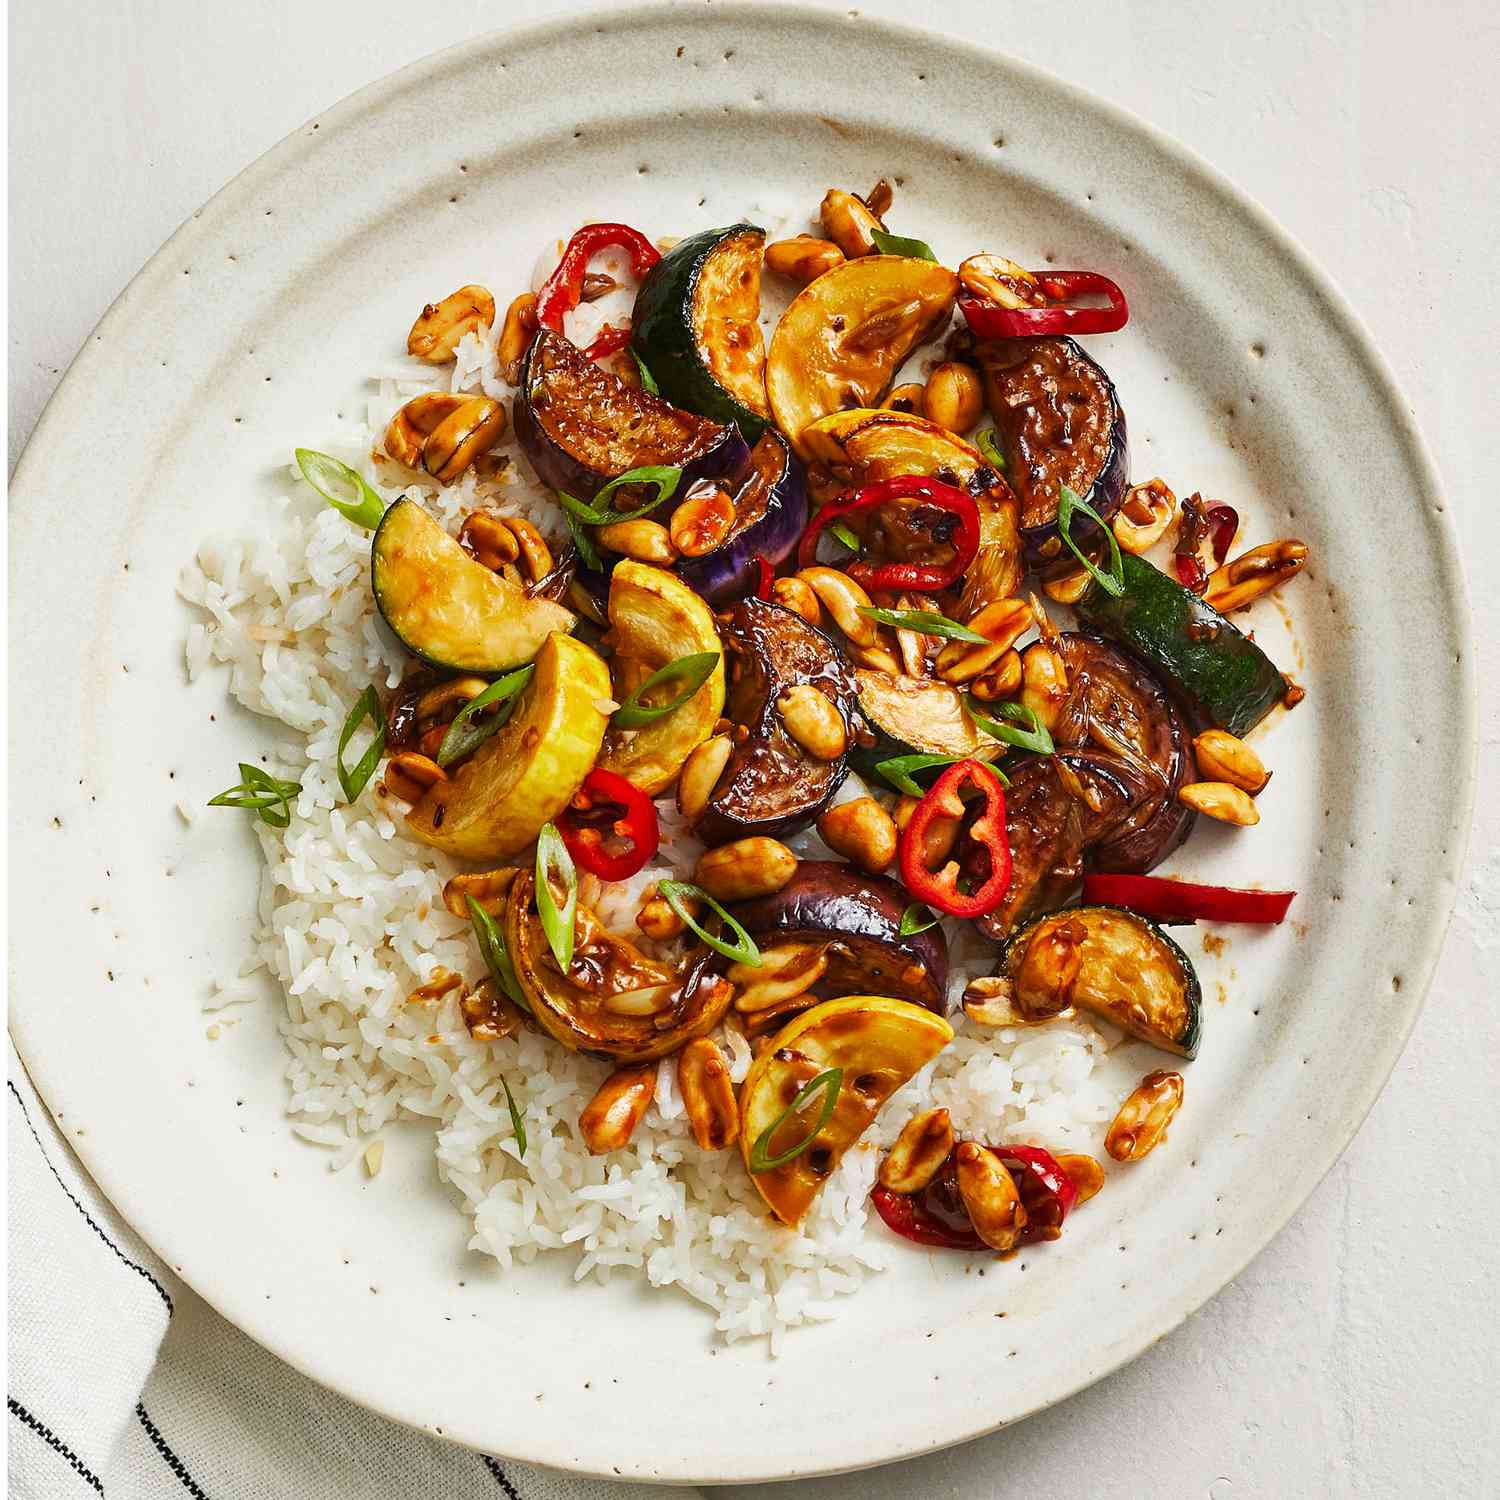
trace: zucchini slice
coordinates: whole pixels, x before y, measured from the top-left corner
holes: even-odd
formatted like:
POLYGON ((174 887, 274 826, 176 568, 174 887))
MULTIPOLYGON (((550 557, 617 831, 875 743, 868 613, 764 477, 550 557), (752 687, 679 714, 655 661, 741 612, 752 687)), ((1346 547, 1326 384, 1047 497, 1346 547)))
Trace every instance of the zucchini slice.
POLYGON ((880 670, 860 668, 853 673, 861 712, 877 739, 873 748, 860 748, 855 755, 856 769, 873 772, 875 765, 888 758, 914 754, 929 754, 990 760, 1005 752, 1006 746, 977 730, 965 710, 958 690, 938 680, 893 676, 880 670))
POLYGON ((766 233, 754 225, 744 223, 706 231, 681 241, 651 269, 637 293, 633 317, 633 347, 652 374, 663 397, 678 407, 722 421, 736 423, 748 442, 754 443, 768 424, 769 412, 765 389, 765 343, 759 323, 761 262, 766 233))
POLYGON ((386 624, 410 652, 437 667, 472 673, 500 673, 532 660, 552 632, 569 632, 575 622, 572 613, 548 599, 528 597, 522 588, 478 563, 417 503, 403 496, 387 509, 372 538, 371 575, 375 603, 386 624))
POLYGON ((1014 1002, 1020 1011, 1042 1014, 1055 1009, 1058 999, 1098 1015, 1144 1041, 1189 1060, 1197 1054, 1201 1027, 1201 987, 1192 963, 1182 949, 1157 926, 1136 913, 1112 906, 1076 906, 1052 912, 1020 928, 1004 945, 1001 968, 1012 985, 1014 1002), (1066 984, 1072 955, 1078 959, 1076 975, 1066 984))
POLYGON ((1116 599, 1095 585, 1074 606, 1082 619, 1099 632, 1129 648, 1158 670, 1209 723, 1241 737, 1281 701, 1287 689, 1282 674, 1258 646, 1208 603, 1144 559, 1126 553, 1122 554, 1124 593, 1116 599))

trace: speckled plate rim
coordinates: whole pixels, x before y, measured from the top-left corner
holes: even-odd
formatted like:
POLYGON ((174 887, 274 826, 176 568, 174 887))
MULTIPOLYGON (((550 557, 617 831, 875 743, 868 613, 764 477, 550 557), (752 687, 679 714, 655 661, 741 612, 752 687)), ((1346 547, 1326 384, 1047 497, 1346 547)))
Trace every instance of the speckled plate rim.
MULTIPOLYGON (((1456 536, 1428 450, 1387 363, 1348 302, 1296 241, 1268 213, 1198 156, 1134 115, 1029 63, 902 25, 860 15, 859 24, 894 48, 919 47, 972 62, 980 58, 1013 77, 1066 100, 1173 159, 1206 190, 1226 202, 1275 248, 1288 271, 1315 295, 1390 417, 1392 442, 1418 483, 1428 537, 1444 587, 1444 602, 1465 642, 1469 637, 1467 604, 1456 536)), ((1449 833, 1446 854, 1431 873, 1448 891, 1427 905, 1419 940, 1403 959, 1410 982, 1391 1012, 1380 1052, 1321 1150, 1306 1153, 1282 1174, 1281 1212, 1239 1232, 1219 1253, 1220 1287, 1232 1280, 1287 1222, 1348 1145, 1394 1067, 1423 1003, 1447 926, 1469 829, 1477 761, 1477 692, 1470 650, 1453 663, 1455 729, 1461 742, 1459 771, 1442 812, 1449 833)), ((48 403, 12 478, 12 502, 18 515, 44 500, 41 469, 56 440, 70 429, 86 390, 97 382, 118 379, 110 347, 133 320, 149 316, 173 248, 195 227, 252 200, 293 164, 305 130, 297 130, 235 178, 176 232, 117 298, 48 403)), ((1081 1358, 1071 1381, 1042 1390, 998 1419, 944 1425, 942 1411, 933 1412, 930 1440, 793 1467, 730 1465, 691 1473, 673 1465, 623 1474, 686 1483, 800 1477, 887 1462, 967 1441, 1063 1399, 1127 1362, 1176 1327, 1212 1294, 1181 1299, 1153 1332, 1109 1353, 1081 1358)), ((317 117, 326 140, 349 121, 380 110, 386 101, 467 57, 479 58, 502 42, 508 49, 560 48, 600 22, 615 30, 668 15, 688 29, 698 16, 668 4, 587 13, 478 36, 373 83, 317 117)), ((377 1381, 358 1383, 306 1353, 277 1318, 215 1278, 213 1264, 185 1264, 183 1277, 218 1310, 292 1366, 397 1421, 415 1421, 377 1381)), ((137 1195, 131 1164, 112 1155, 105 1137, 73 1142, 81 1158, 107 1195, 164 1259, 175 1265, 173 1223, 137 1195)), ((77 1081, 34 1043, 33 1002, 14 1003, 10 1029, 30 1073, 54 1114, 64 1105, 77 1081)), ((735 23, 751 30, 819 18, 831 29, 847 24, 842 15, 750 2, 714 6, 712 24, 735 23)), ((554 1446, 507 1442, 510 1456, 618 1477, 620 1469, 572 1460, 554 1446)), ((11 572, 12 619, 27 596, 27 548, 12 551, 11 572)), ((24 858, 36 835, 24 831, 15 838, 11 859, 24 858)), ((482 1434, 449 1431, 451 1436, 484 1447, 482 1434)))

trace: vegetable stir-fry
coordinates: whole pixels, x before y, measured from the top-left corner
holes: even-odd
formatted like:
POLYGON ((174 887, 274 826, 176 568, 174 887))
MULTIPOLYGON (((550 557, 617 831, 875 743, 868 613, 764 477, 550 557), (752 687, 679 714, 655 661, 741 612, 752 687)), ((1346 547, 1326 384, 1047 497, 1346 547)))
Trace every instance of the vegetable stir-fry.
MULTIPOLYGON (((472 929, 477 974, 458 1007, 474 1039, 496 1042, 524 1026, 615 1066, 577 1125, 592 1152, 625 1148, 652 1103, 659 1061, 671 1057, 696 1144, 754 1182, 772 1215, 793 1226, 890 1097, 949 1044, 949 942, 967 927, 993 946, 993 967, 963 987, 961 1022, 978 1035, 1085 1014, 1186 1061, 1204 1041, 1199 976, 1163 923, 1281 923, 1295 895, 1152 876, 1204 817, 1251 828, 1272 775, 1244 736, 1301 694, 1230 617, 1293 578, 1309 555, 1298 539, 1272 539, 1235 555, 1239 509, 1131 476, 1125 414, 1115 385, 1080 337, 1129 333, 1126 293, 1101 270, 1035 271, 987 250, 950 266, 923 238, 886 228, 893 192, 885 182, 866 196, 830 189, 815 232, 771 243, 748 222, 656 243, 630 224, 580 227, 535 295, 468 285, 421 310, 406 344, 411 356, 441 367, 502 320, 493 348, 505 388, 415 395, 390 420, 376 464, 473 499, 451 529, 409 494, 388 505, 356 467, 298 448, 300 473, 349 523, 372 531, 370 585, 379 614, 412 661, 398 689, 360 693, 337 740, 342 801, 374 797, 411 837, 465 862, 443 899, 472 929), (506 432, 554 501, 550 524, 503 503, 506 432), (738 1030, 756 1055, 737 1097, 719 1039, 738 1030), (795 292, 768 340, 760 321, 763 273, 795 292), (634 314, 588 315, 593 302, 634 285, 634 314), (616 931, 618 890, 632 889, 636 930, 616 931), (704 851, 689 865, 670 846, 690 835, 704 851)), ((891 1231, 924 1246, 995 1253, 1054 1238, 1106 1179, 1099 1159, 1030 1142, 961 1137, 942 1108, 909 1119, 882 1164, 872 1206, 891 1231)), ((1100 1151, 1123 1164, 1152 1152, 1184 1100, 1182 1074, 1153 1070, 1123 1102, 1100 1151)), ((284 829, 308 790, 246 763, 239 784, 214 799, 284 829)), ((528 1151, 524 1115, 504 1090, 519 1154, 528 1151)))

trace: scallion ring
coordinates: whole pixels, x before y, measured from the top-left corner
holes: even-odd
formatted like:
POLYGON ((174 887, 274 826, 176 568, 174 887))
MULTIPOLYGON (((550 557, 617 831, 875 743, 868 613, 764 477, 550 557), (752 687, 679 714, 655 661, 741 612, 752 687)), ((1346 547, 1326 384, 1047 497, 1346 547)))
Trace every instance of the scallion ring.
POLYGON ((562 974, 566 977, 572 964, 578 903, 578 879, 575 865, 555 824, 547 822, 538 836, 535 870, 535 897, 539 917, 553 955, 562 974), (551 883, 553 871, 565 893, 563 905, 558 907, 551 883))
POLYGON ((504 725, 514 711, 514 700, 529 681, 534 671, 534 665, 528 665, 497 679, 461 709, 448 728, 435 757, 438 765, 445 768, 453 762, 469 754, 504 725), (494 705, 504 705, 481 722, 475 722, 475 717, 480 711, 494 705))
POLYGON ((752 1145, 747 1164, 750 1172, 760 1173, 775 1169, 796 1158, 809 1148, 833 1115, 842 1088, 843 1068, 835 1067, 819 1073, 805 1085, 779 1117, 763 1130, 752 1145), (793 1147, 774 1156, 769 1156, 770 1144, 776 1133, 789 1119, 795 1115, 820 1091, 826 1094, 816 1122, 806 1136, 793 1147))
POLYGON ((376 528, 384 515, 385 503, 357 470, 327 454, 299 447, 293 453, 303 478, 331 505, 353 522, 368 530, 376 528))
POLYGON ((629 351, 635 363, 640 377, 642 389, 653 396, 660 396, 659 385, 641 356, 632 346, 629 351))
POLYGON ((347 801, 351 803, 357 800, 372 776, 385 749, 386 731, 384 712, 376 689, 372 684, 364 690, 346 718, 339 737, 336 760, 338 777, 347 801), (373 739, 357 763, 351 769, 344 764, 344 753, 350 741, 365 718, 369 718, 375 730, 373 739))
POLYGON ((506 1098, 514 1133, 519 1145, 520 1153, 524 1158, 528 1144, 524 1121, 515 1101, 508 1081, 502 1077, 502 1084, 506 1098))
POLYGON ((977 434, 974 443, 988 465, 998 473, 1003 473, 1006 468, 1006 461, 998 446, 995 429, 986 429, 977 434))
POLYGON ((990 644, 988 638, 936 611, 920 610, 893 610, 867 606, 857 606, 858 613, 878 623, 927 635, 952 639, 957 641, 990 644))
POLYGON ((1123 565, 1120 547, 1110 524, 1065 484, 1060 484, 1057 517, 1058 528, 1064 543, 1100 587, 1113 597, 1119 597, 1124 594, 1123 565), (1074 511, 1083 513, 1101 528, 1107 541, 1111 557, 1110 571, 1106 573, 1090 560, 1072 539, 1070 529, 1074 511))
POLYGON ((466 895, 466 902, 477 945, 488 972, 505 995, 523 1009, 530 1010, 509 955, 503 934, 494 919, 472 896, 466 895))
POLYGON ((675 494, 682 477, 682 468, 673 466, 644 466, 627 471, 604 485, 595 495, 592 502, 584 502, 564 492, 558 491, 558 499, 564 510, 588 525, 602 526, 640 518, 663 504, 675 494), (634 510, 621 512, 603 505, 604 499, 618 488, 633 485, 654 486, 656 493, 646 504, 634 510))
POLYGON ((275 779, 261 768, 249 763, 238 763, 242 779, 240 783, 210 799, 208 806, 223 806, 253 811, 269 826, 285 828, 290 824, 290 803, 301 791, 300 782, 275 779))
POLYGON ((1001 703, 993 705, 1001 720, 991 717, 970 693, 964 700, 966 710, 976 726, 996 739, 1015 748, 1041 755, 1055 754, 1055 744, 1048 729, 1030 706, 1014 703, 1001 703))
POLYGON ((925 903, 913 903, 904 910, 899 923, 898 936, 904 938, 916 935, 929 929, 936 925, 939 919, 925 903))
POLYGON ((937 262, 938 258, 929 246, 921 240, 894 235, 879 229, 871 230, 871 238, 878 252, 885 255, 901 256, 937 262))
POLYGON ((612 726, 621 729, 635 729, 654 722, 683 707, 697 694, 721 660, 721 654, 712 651, 692 654, 678 658, 654 672, 635 690, 612 716, 612 726), (656 688, 679 681, 685 687, 677 697, 665 704, 649 705, 642 701, 647 693, 656 688))
POLYGON ((699 886, 681 881, 667 880, 658 882, 657 894, 666 901, 676 915, 712 950, 732 960, 750 967, 761 967, 762 961, 758 947, 743 926, 699 886), (732 944, 708 932, 692 913, 687 901, 701 902, 717 915, 737 940, 732 944))

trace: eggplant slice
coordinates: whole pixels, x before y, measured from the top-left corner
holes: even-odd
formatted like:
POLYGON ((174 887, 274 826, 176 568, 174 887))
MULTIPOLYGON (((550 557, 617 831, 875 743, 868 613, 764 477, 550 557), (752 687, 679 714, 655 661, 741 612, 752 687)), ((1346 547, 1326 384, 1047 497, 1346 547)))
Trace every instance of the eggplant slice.
POLYGON ((726 716, 747 734, 735 747, 694 830, 709 845, 755 835, 779 835, 808 825, 826 807, 845 777, 847 756, 824 762, 807 755, 784 728, 777 701, 790 687, 809 683, 830 698, 841 714, 848 740, 852 744, 855 702, 853 683, 836 646, 824 633, 783 607, 755 598, 739 600, 721 620, 721 637, 731 660, 726 716))

